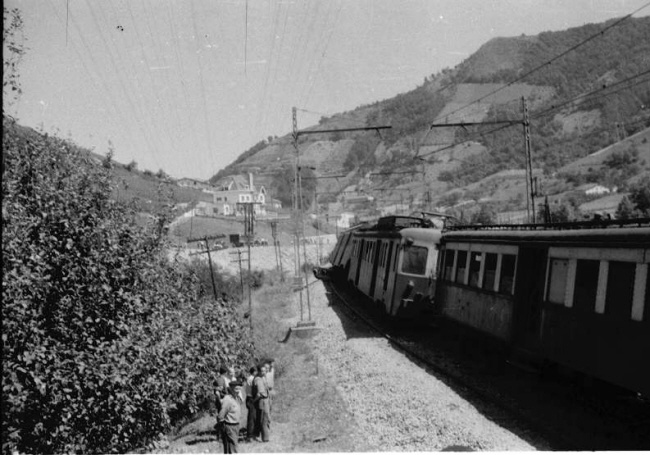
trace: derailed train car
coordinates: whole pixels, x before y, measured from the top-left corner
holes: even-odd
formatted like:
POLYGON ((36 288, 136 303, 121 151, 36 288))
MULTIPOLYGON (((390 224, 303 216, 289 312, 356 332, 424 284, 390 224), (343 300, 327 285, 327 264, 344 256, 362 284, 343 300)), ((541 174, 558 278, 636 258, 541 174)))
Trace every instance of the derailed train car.
POLYGON ((510 227, 459 228, 446 232, 441 240, 439 285, 436 300, 444 317, 482 332, 529 356, 541 358, 650 396, 650 280, 648 264, 650 260, 650 228, 646 226, 615 226, 596 228, 588 224, 576 224, 550 228, 544 226, 510 227))
POLYGON ((509 351, 559 364, 589 375, 650 396, 650 286, 650 219, 632 222, 606 222, 596 226, 590 223, 577 223, 551 226, 535 225, 507 226, 474 226, 451 228, 442 232, 434 228, 428 220, 409 217, 386 217, 374 225, 359 226, 343 233, 331 256, 336 276, 384 307, 387 314, 399 319, 412 318, 421 323, 423 315, 432 310, 441 317, 495 340, 509 351))
POLYGON ((387 314, 400 319, 417 318, 432 309, 431 302, 435 292, 436 269, 438 249, 441 231, 434 228, 430 221, 422 218, 401 216, 382 217, 375 225, 361 225, 344 232, 340 237, 330 257, 330 261, 337 271, 337 276, 383 307, 387 314))

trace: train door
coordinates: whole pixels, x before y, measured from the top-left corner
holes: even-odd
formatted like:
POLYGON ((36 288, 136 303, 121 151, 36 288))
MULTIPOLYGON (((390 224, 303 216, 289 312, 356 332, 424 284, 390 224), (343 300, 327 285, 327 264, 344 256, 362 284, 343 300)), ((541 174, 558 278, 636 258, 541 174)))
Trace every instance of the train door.
POLYGON ((520 346, 534 351, 538 349, 540 343, 542 308, 547 260, 546 247, 519 247, 516 269, 513 317, 514 321, 513 330, 513 340, 520 346))
POLYGON ((383 243, 382 253, 380 257, 380 265, 382 266, 377 269, 377 278, 375 294, 375 299, 381 302, 386 302, 386 293, 388 286, 390 267, 392 256, 393 242, 389 240, 383 243))
POLYGON ((367 247, 366 241, 362 239, 360 242, 359 247, 357 261, 357 266, 355 276, 354 285, 357 289, 358 287, 359 281, 365 250, 367 247))
POLYGON ((378 239, 375 244, 375 250, 373 255, 371 267, 372 267, 372 272, 370 285, 369 292, 369 297, 373 298, 375 294, 375 289, 377 278, 378 267, 379 265, 380 253, 382 249, 383 243, 378 239))
POLYGON ((387 314, 391 314, 394 297, 396 276, 397 274, 397 265, 399 257, 400 244, 398 239, 391 241, 391 246, 387 263, 386 281, 385 304, 385 309, 387 314), (393 256, 390 256, 391 252, 393 256))

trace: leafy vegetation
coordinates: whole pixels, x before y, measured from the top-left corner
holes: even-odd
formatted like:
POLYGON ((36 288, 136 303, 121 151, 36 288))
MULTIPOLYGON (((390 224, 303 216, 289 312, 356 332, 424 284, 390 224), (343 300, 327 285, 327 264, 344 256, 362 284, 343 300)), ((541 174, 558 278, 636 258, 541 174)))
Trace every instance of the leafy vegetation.
POLYGON ((231 172, 230 169, 235 169, 237 164, 239 164, 243 162, 265 148, 270 143, 273 138, 269 135, 268 141, 263 139, 244 152, 233 162, 209 179, 209 183, 213 184, 222 178, 232 174, 232 170, 231 172))
MULTIPOLYGON (((629 79, 637 81, 638 75, 648 68, 643 57, 650 52, 650 17, 629 19, 571 53, 532 73, 524 80, 529 84, 554 87, 557 96, 539 107, 537 111, 543 111, 573 97, 606 88, 618 81, 629 79)), ((619 138, 612 132, 621 119, 627 119, 624 126, 626 134, 632 134, 650 125, 650 120, 642 111, 650 102, 650 91, 645 84, 630 84, 625 90, 613 92, 613 97, 606 92, 586 98, 567 107, 568 112, 583 111, 598 111, 601 120, 582 134, 563 132, 561 123, 553 116, 538 116, 531 120, 531 139, 534 165, 551 172, 568 163, 611 144, 619 138)), ((512 38, 519 41, 518 56, 511 55, 522 63, 511 70, 503 70, 478 77, 473 77, 472 58, 461 64, 455 78, 455 82, 488 83, 508 83, 534 69, 613 23, 609 21, 603 24, 591 24, 563 31, 541 33, 534 40, 512 38)), ((442 174, 440 180, 459 186, 474 182, 503 169, 524 167, 524 147, 521 129, 509 128, 498 133, 477 137, 490 151, 489 156, 473 156, 455 172, 442 174)), ((499 107, 499 117, 513 119, 522 118, 520 107, 499 107)), ((606 178, 614 184, 622 182, 622 174, 620 175, 595 176, 591 178, 606 178)), ((487 118, 497 118, 493 108, 487 118)), ((471 132, 479 134, 475 127, 471 132)))
MULTIPOLYGON (((289 164, 285 164, 273 177, 270 185, 271 193, 277 199, 282 202, 283 207, 292 207, 293 203, 294 186, 295 178, 295 168, 289 164)), ((311 206, 316 188, 316 180, 312 169, 305 167, 301 169, 301 184, 302 206, 305 209, 311 206)))
POLYGON ((641 217, 650 217, 650 176, 646 176, 638 181, 637 183, 630 188, 630 196, 625 196, 618 206, 616 214, 616 218, 627 219, 641 217))
POLYGON ((393 126, 383 134, 388 145, 395 144, 399 138, 427 129, 432 121, 444 108, 446 100, 442 94, 430 89, 430 84, 425 83, 412 91, 399 95, 382 103, 380 110, 373 111, 367 118, 367 125, 387 124, 393 126))
POLYGON ((210 405, 212 374, 220 363, 249 362, 253 349, 236 301, 227 296, 215 302, 190 266, 168 260, 164 233, 168 215, 160 213, 147 228, 137 227, 133 207, 111 200, 110 170, 94 163, 86 152, 69 143, 19 128, 7 118, 3 119, 2 240, 3 255, 2 324, 3 356, 3 453, 126 452, 144 444, 210 405))
POLYGON ((343 164, 344 170, 349 171, 356 169, 361 169, 361 172, 371 170, 374 166, 376 164, 375 151, 380 143, 379 137, 373 132, 369 132, 368 134, 361 135, 356 139, 347 156, 343 164))

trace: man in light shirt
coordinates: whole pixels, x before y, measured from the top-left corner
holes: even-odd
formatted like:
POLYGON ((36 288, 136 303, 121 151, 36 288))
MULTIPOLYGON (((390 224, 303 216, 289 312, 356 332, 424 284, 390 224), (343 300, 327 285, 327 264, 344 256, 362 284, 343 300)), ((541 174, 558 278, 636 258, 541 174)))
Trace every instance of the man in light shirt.
POLYGON ((270 358, 264 361, 267 371, 265 377, 267 385, 269 392, 269 412, 271 412, 273 403, 273 398, 275 394, 274 389, 274 359, 270 358))
POLYGON ((217 428, 222 440, 224 448, 224 453, 238 453, 237 444, 239 435, 241 408, 242 404, 241 395, 242 383, 237 381, 231 381, 228 388, 228 394, 222 399, 222 407, 217 417, 217 428))

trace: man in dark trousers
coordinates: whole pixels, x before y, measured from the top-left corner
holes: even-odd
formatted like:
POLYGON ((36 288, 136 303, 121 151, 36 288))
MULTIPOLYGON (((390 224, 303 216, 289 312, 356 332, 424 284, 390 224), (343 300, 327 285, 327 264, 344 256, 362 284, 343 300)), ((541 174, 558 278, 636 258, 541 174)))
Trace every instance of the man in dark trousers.
POLYGON ((253 391, 254 393, 254 399, 257 410, 257 417, 256 434, 260 433, 262 442, 268 442, 270 435, 270 414, 269 391, 266 379, 266 366, 262 364, 258 366, 258 374, 254 381, 253 391))
POLYGON ((246 378, 246 381, 244 387, 246 394, 246 405, 248 413, 247 418, 247 441, 251 441, 257 436, 256 431, 256 427, 257 413, 256 404, 254 400, 253 386, 257 370, 256 367, 250 367, 249 374, 246 378))
POLYGON ((237 381, 230 381, 228 389, 228 394, 222 399, 222 406, 217 418, 217 424, 218 436, 220 433, 222 440, 224 449, 224 453, 238 453, 237 445, 239 434, 242 401, 241 396, 242 383, 237 381))

